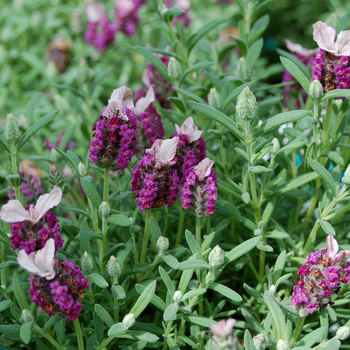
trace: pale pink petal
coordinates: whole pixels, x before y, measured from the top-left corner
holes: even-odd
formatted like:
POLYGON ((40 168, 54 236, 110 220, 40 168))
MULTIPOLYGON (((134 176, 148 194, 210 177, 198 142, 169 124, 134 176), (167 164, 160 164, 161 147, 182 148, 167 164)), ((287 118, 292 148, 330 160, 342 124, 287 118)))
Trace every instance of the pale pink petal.
POLYGON ((332 53, 337 53, 336 46, 334 42, 335 38, 335 29, 329 26, 325 23, 321 21, 319 21, 313 25, 314 30, 313 33, 313 38, 321 49, 325 50, 332 53))
POLYGON ((142 113, 146 111, 146 110, 153 101, 154 103, 155 98, 154 89, 154 85, 151 85, 148 90, 146 96, 139 99, 136 103, 136 104, 134 108, 134 113, 139 116, 142 113))
POLYGON ((20 266, 24 269, 33 274, 38 275, 39 275, 40 270, 34 261, 35 255, 37 253, 33 252, 28 256, 26 252, 24 250, 20 250, 18 253, 17 260, 20 266))
POLYGON ((55 277, 55 272, 53 267, 54 265, 55 242, 51 237, 46 243, 44 247, 36 253, 35 259, 34 261, 36 265, 39 269, 40 270, 39 275, 42 277, 46 277, 47 280, 51 279, 55 277))
POLYGON ((89 22, 95 22, 93 23, 99 22, 101 18, 105 13, 105 7, 104 5, 100 3, 96 3, 92 2, 92 3, 87 4, 86 9, 86 14, 89 22))
POLYGON ((118 103, 120 99, 121 100, 126 100, 132 96, 132 90, 124 85, 124 86, 114 89, 109 100, 108 99, 108 104, 114 102, 118 103))
POLYGON ((166 140, 164 140, 161 144, 159 149, 159 153, 156 156, 156 160, 159 161, 159 165, 156 164, 155 167, 159 169, 159 168, 164 166, 167 165, 171 165, 176 153, 176 150, 179 139, 178 137, 174 137, 174 138, 166 140))
POLYGON ((193 168, 193 172, 194 172, 196 176, 199 181, 203 181, 204 179, 205 178, 210 175, 211 170, 214 163, 214 161, 209 159, 210 158, 205 158, 197 165, 193 168))
POLYGON ((299 55, 302 55, 308 57, 317 54, 317 53, 319 50, 319 48, 311 50, 309 50, 301 46, 300 44, 294 43, 288 39, 284 39, 285 42, 287 47, 290 51, 299 55))
POLYGON ((338 51, 338 55, 345 56, 349 56, 350 54, 350 30, 345 30, 347 31, 342 31, 338 34, 336 42, 336 44, 338 51))
POLYGON ((198 128, 194 123, 194 121, 192 117, 188 117, 184 123, 183 123, 180 128, 178 125, 175 125, 176 131, 179 134, 185 135, 186 137, 186 141, 190 143, 191 143, 198 140, 203 132, 203 131, 198 130, 198 128))
POLYGON ((62 197, 62 193, 61 189, 57 186, 54 186, 53 191, 52 189, 51 193, 40 196, 35 206, 35 210, 36 214, 35 222, 36 222, 41 219, 42 216, 46 214, 47 211, 56 206, 61 202, 62 197))
POLYGON ((133 110, 134 106, 134 104, 131 98, 132 94, 132 90, 124 85, 122 87, 115 89, 111 95, 111 97, 108 101, 108 105, 103 115, 107 117, 109 112, 111 112, 110 109, 115 109, 119 110, 119 117, 124 120, 128 121, 129 119, 126 114, 125 109, 126 108, 133 110))
POLYGON ((333 236, 329 235, 328 237, 327 235, 327 240, 328 256, 333 259, 335 258, 338 252, 339 248, 338 242, 336 240, 333 236))
POLYGON ((118 0, 117 5, 117 11, 118 17, 126 17, 131 13, 134 8, 134 4, 132 0, 118 0))
POLYGON ((1 220, 7 222, 13 223, 14 222, 20 222, 31 219, 30 218, 29 213, 22 205, 20 201, 16 200, 10 200, 9 202, 1 207, 0 216, 1 220))

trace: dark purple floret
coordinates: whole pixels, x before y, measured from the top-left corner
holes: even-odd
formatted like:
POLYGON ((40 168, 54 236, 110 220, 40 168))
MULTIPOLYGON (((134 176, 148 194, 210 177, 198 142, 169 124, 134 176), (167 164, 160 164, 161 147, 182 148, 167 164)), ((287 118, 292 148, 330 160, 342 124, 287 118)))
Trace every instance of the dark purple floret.
MULTIPOLYGON (((35 200, 42 194, 43 194, 43 190, 41 186, 41 182, 39 178, 38 178, 33 174, 26 174, 25 175, 23 171, 20 171, 20 194, 25 196, 26 200, 29 202, 35 200)), ((8 187, 12 189, 8 192, 8 198, 10 199, 15 198, 15 194, 13 190, 13 186, 9 185, 8 187)))

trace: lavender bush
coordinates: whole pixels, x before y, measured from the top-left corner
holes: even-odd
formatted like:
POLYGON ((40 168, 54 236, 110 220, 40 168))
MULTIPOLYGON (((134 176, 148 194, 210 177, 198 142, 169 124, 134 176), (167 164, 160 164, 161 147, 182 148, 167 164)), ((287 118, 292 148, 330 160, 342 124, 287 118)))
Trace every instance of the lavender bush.
MULTIPOLYGON (((264 52, 271 0, 206 1, 208 9, 203 17, 196 16, 204 7, 195 1, 123 0, 115 4, 87 1, 72 13, 71 39, 56 39, 49 49, 47 69, 40 84, 34 84, 35 69, 23 81, 37 86, 38 93, 22 109, 17 102, 6 113, 0 133, 2 185, 0 219, 0 347, 7 349, 73 350, 134 349, 280 350, 349 349, 350 321, 349 309, 350 251, 348 224, 350 215, 349 97, 350 26, 347 15, 324 16, 304 25, 315 44, 307 49, 285 37, 289 52, 278 49, 280 63, 270 63, 264 52), (39 118, 32 117, 55 106, 62 107, 39 118), (223 16, 209 20, 210 8, 223 16), (78 45, 84 48, 84 55, 74 51, 78 45)), ((35 54, 23 53, 26 61, 35 64, 35 54)), ((334 1, 333 5, 348 13, 350 9, 334 1)))

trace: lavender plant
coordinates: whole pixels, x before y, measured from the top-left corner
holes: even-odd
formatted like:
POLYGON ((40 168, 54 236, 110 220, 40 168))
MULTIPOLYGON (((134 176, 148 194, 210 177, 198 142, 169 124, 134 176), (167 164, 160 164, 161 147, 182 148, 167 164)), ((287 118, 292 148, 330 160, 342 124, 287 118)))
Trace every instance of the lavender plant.
MULTIPOLYGON (((350 250, 347 224, 350 214, 348 187, 350 183, 348 119, 349 115, 348 62, 350 46, 350 30, 344 30, 344 17, 330 25, 316 19, 313 36, 320 49, 310 66, 309 59, 299 55, 300 47, 292 44, 295 56, 279 49, 281 64, 267 65, 262 53, 269 16, 262 14, 273 1, 226 1, 219 4, 235 17, 215 19, 202 24, 197 23, 193 3, 158 1, 120 1, 115 7, 88 1, 85 40, 103 59, 113 47, 115 39, 137 36, 146 15, 158 16, 154 25, 163 28, 159 47, 127 46, 147 66, 142 80, 140 73, 128 87, 120 76, 111 88, 107 68, 97 76, 93 64, 90 69, 84 60, 79 63, 79 86, 55 85, 74 117, 60 112, 61 125, 68 126, 54 146, 43 133, 51 123, 59 123, 56 110, 28 125, 9 113, 0 132, 0 144, 6 155, 8 173, 1 194, 4 198, 0 213, 0 335, 0 345, 7 349, 152 349, 222 349, 270 350, 347 349, 350 332, 349 310, 350 250), (22 161, 29 157, 42 167, 41 187, 37 178, 23 174, 22 161), (233 22, 237 24, 236 35, 229 34, 230 41, 223 45, 218 38, 233 22), (299 85, 292 98, 285 93, 294 81, 299 85), (276 75, 281 82, 274 84, 269 79, 276 75)), ((220 6, 211 0, 214 9, 220 6)))

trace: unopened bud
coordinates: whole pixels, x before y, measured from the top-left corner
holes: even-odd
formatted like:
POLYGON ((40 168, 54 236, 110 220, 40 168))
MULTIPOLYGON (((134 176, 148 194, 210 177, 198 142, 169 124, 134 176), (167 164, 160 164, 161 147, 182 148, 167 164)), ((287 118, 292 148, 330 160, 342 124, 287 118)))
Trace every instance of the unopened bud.
POLYGON ((78 168, 79 174, 81 177, 85 177, 87 174, 85 164, 84 165, 81 161, 78 165, 78 168))
POLYGON ((127 314, 124 318, 122 322, 124 326, 128 328, 132 327, 135 323, 135 319, 134 314, 127 314))
POLYGON ((215 88, 211 88, 209 94, 208 93, 208 98, 209 106, 211 106, 211 107, 219 110, 220 108, 220 98, 219 94, 215 88))
POLYGON ((56 186, 60 187, 63 193, 66 193, 68 189, 68 183, 64 174, 61 169, 58 168, 56 164, 50 164, 50 171, 49 178, 49 182, 52 187, 56 186))
POLYGON ((262 350, 266 349, 269 345, 269 341, 266 335, 264 334, 259 334, 255 336, 254 335, 253 342, 254 346, 256 350, 262 350))
POLYGON ((89 274, 93 269, 93 259, 91 255, 89 255, 85 250, 85 252, 81 257, 79 263, 80 261, 80 266, 83 273, 85 274, 89 274))
POLYGON ((236 111, 238 115, 241 119, 249 120, 254 118, 256 114, 258 109, 256 99, 254 95, 250 90, 248 86, 238 95, 236 107, 236 111))
POLYGON ((108 202, 103 201, 100 206, 99 209, 99 213, 102 220, 105 221, 108 217, 110 213, 110 206, 108 202))
POLYGON ((350 334, 350 328, 347 326, 341 326, 343 327, 339 327, 336 333, 336 337, 340 340, 344 340, 348 338, 350 334))
POLYGON ((348 165, 346 171, 345 169, 344 177, 340 180, 346 185, 350 185, 350 165, 348 165))
POLYGON ((280 144, 278 139, 276 138, 275 137, 272 141, 273 146, 270 151, 270 153, 274 155, 277 154, 277 153, 280 149, 280 144))
POLYGON ((274 284, 272 284, 269 289, 269 290, 273 295, 275 292, 276 288, 274 284))
POLYGON ((250 69, 248 64, 244 58, 242 57, 241 57, 238 62, 236 69, 236 75, 240 78, 245 82, 249 81, 250 77, 250 69))
POLYGON ((118 259, 113 256, 111 256, 108 262, 106 267, 108 274, 112 277, 117 277, 121 275, 122 269, 122 265, 119 259, 118 259))
POLYGON ((168 74, 171 79, 175 79, 175 80, 179 78, 181 74, 181 70, 180 66, 178 62, 174 57, 170 57, 168 65, 168 74))
POLYGON ((277 350, 288 350, 289 348, 289 347, 285 341, 281 339, 277 342, 276 349, 277 350))
POLYGON ((225 258, 224 252, 219 245, 215 245, 217 246, 213 248, 209 255, 209 259, 208 257, 210 267, 213 268, 217 268, 221 266, 224 262, 224 258, 225 258))
POLYGON ((310 84, 309 91, 309 95, 314 102, 318 103, 321 99, 323 96, 323 89, 322 85, 320 81, 316 79, 317 80, 313 80, 310 84))
POLYGON ((80 84, 82 84, 86 82, 88 80, 89 76, 89 68, 87 64, 85 59, 81 59, 79 64, 78 79, 80 84))
POLYGON ((173 299, 176 304, 178 304, 181 300, 183 296, 182 292, 180 291, 176 291, 173 296, 173 299))
POLYGON ((27 309, 24 309, 21 314, 21 316, 22 320, 26 323, 33 321, 34 321, 34 317, 31 311, 27 309))
POLYGON ((169 239, 165 237, 162 236, 161 235, 157 241, 157 246, 160 252, 162 252, 166 251, 169 247, 169 239))
POLYGON ((11 153, 16 153, 17 146, 17 142, 18 142, 20 138, 20 134, 18 122, 17 120, 11 112, 10 114, 8 114, 5 120, 4 127, 4 135, 7 142, 9 146, 11 153))

